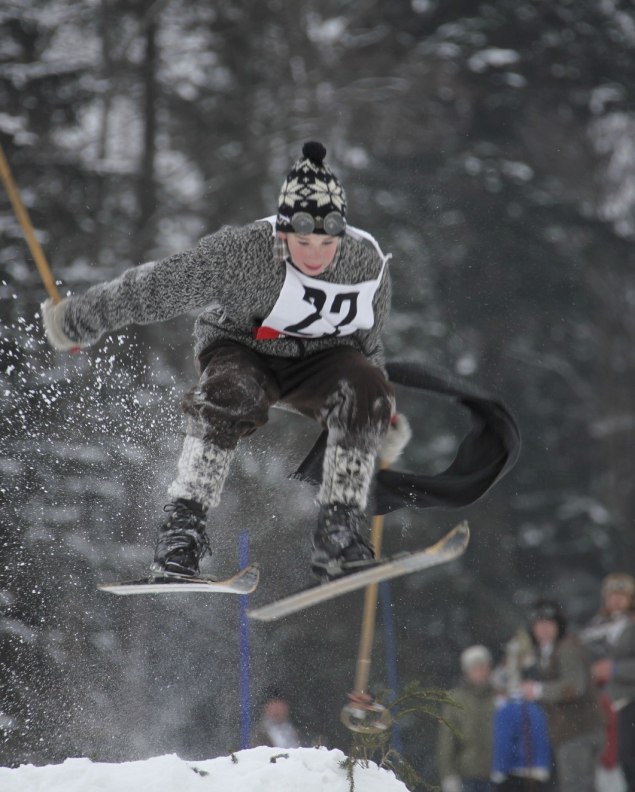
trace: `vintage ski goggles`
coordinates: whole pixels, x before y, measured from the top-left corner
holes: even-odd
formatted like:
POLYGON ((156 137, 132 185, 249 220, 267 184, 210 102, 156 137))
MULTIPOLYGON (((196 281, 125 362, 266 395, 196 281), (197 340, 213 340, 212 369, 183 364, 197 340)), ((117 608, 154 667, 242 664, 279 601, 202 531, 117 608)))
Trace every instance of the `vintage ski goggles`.
POLYGON ((340 212, 332 211, 327 214, 324 218, 318 217, 315 218, 307 212, 300 212, 296 213, 291 217, 290 223, 295 233, 306 235, 316 231, 322 231, 326 234, 332 236, 337 236, 344 232, 346 225, 346 221, 340 212))

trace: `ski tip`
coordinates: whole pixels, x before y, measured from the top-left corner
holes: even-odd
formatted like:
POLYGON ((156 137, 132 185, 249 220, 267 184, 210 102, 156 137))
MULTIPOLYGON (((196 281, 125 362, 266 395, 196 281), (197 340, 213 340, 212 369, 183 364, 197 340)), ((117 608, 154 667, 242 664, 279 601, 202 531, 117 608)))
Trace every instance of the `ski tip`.
POLYGON ((467 520, 464 520, 452 529, 443 537, 439 541, 436 545, 443 545, 447 550, 451 547, 456 549, 458 551, 463 550, 468 546, 470 539, 470 529, 467 520))
POLYGON ((469 524, 467 520, 463 520, 463 521, 454 527, 453 531, 458 535, 463 536, 469 539, 470 535, 470 529, 469 524))
POLYGON ((254 562, 249 564, 240 571, 236 577, 240 579, 244 585, 244 593, 252 593, 257 587, 259 583, 261 570, 259 562, 254 562))

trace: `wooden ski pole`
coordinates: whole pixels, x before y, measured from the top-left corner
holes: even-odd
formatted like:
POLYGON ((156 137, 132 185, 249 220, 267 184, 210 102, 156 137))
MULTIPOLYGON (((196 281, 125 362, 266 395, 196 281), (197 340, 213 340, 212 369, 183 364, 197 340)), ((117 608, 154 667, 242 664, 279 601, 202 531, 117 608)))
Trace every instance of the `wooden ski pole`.
POLYGON ((36 237, 29 215, 21 199, 19 191, 14 180, 7 160, 0 144, 0 175, 16 216, 22 228, 27 243, 48 294, 55 304, 61 301, 61 297, 42 248, 36 237))
MULTIPOLYGON (((363 613, 354 688, 354 693, 367 695, 371 664, 372 650, 375 632, 378 595, 379 588, 377 583, 372 583, 367 586, 365 590, 363 613)), ((381 558, 383 537, 384 519, 383 515, 375 515, 371 522, 371 544, 374 550, 376 558, 381 558)), ((380 469, 387 469, 390 465, 382 459, 379 466, 380 469)))
MULTIPOLYGON (((344 706, 341 715, 342 721, 350 730, 363 733, 377 733, 387 729, 392 719, 389 710, 381 704, 376 703, 368 692, 368 687, 375 630, 379 587, 377 583, 371 583, 365 588, 362 622, 354 686, 353 692, 349 694, 349 703, 344 706)), ((375 515, 371 522, 371 542, 376 558, 381 559, 384 522, 384 515, 375 515)), ((382 459, 379 465, 380 469, 385 470, 390 466, 390 462, 382 459)))
MULTIPOLYGON (((388 708, 374 701, 368 690, 372 651, 375 633, 379 584, 375 583, 366 586, 365 593, 360 639, 353 692, 348 695, 349 701, 341 710, 341 720, 349 730, 364 733, 377 733, 385 730, 391 725, 392 717, 388 708)), ((388 443, 384 442, 379 465, 379 470, 386 470, 396 461, 411 438, 411 432, 409 423, 405 416, 395 412, 391 420, 391 429, 394 433, 388 443)), ((371 541, 376 557, 381 559, 384 523, 384 515, 375 515, 371 522, 371 541)))

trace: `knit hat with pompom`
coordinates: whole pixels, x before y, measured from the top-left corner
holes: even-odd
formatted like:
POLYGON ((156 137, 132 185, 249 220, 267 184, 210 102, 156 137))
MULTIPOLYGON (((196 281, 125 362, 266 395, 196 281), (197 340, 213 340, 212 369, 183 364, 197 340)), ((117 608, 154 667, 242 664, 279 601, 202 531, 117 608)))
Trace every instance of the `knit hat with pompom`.
POLYGON ((277 230, 285 232, 293 232, 291 221, 294 215, 301 212, 310 214, 316 225, 314 233, 325 233, 322 220, 333 211, 339 213, 344 221, 346 217, 346 200, 344 190, 338 179, 325 163, 326 149, 320 142, 311 141, 304 144, 301 158, 296 161, 283 183, 278 202, 277 230))

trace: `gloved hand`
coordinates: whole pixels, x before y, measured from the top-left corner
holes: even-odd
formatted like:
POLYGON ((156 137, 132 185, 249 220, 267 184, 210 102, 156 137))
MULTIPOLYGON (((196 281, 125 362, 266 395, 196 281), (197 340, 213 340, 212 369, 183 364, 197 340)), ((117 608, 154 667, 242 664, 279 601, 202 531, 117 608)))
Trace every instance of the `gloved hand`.
POLYGON ((63 299, 59 302, 55 303, 50 298, 41 304, 42 319, 45 332, 50 345, 56 349, 64 351, 81 348, 83 346, 70 339, 66 334, 63 327, 65 310, 68 302, 68 298, 63 299))
POLYGON ((408 443, 411 439, 412 433, 408 420, 403 414, 395 413, 392 418, 389 428, 384 438, 383 443, 379 455, 379 459, 391 465, 397 460, 408 443))
POLYGON ((447 776, 441 780, 441 786, 442 792, 462 792, 462 782, 460 776, 447 776))

